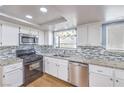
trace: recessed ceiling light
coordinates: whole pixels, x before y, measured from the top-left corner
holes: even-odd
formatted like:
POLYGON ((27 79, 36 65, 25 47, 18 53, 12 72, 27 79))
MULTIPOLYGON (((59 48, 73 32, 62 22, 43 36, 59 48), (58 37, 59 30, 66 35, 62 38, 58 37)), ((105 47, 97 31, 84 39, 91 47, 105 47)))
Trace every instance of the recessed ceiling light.
POLYGON ((46 9, 48 8, 42 7, 40 9, 41 12, 46 13, 47 13, 48 10, 46 9))
POLYGON ((29 15, 24 16, 29 19, 32 19, 32 17, 33 16, 29 15))

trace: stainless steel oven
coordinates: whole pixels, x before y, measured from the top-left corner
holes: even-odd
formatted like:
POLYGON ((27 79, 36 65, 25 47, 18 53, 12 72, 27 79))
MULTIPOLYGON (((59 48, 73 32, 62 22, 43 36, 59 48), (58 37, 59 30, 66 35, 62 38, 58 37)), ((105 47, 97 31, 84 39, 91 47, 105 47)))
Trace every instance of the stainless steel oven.
POLYGON ((19 44, 38 44, 38 37, 36 36, 31 35, 27 34, 20 33, 19 36, 19 44))

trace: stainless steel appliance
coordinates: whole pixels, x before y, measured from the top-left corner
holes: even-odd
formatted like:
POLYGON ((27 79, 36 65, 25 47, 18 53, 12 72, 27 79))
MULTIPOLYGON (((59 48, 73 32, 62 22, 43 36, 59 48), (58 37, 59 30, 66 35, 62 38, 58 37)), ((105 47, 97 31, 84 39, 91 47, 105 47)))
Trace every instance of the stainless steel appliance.
POLYGON ((75 62, 70 61, 69 64, 69 82, 74 85, 80 87, 88 87, 89 83, 88 84, 89 80, 88 69, 88 65, 87 64, 83 64, 75 62))
POLYGON ((31 35, 27 34, 20 33, 19 36, 19 44, 38 44, 38 37, 36 36, 31 35))
POLYGON ((43 56, 42 55, 38 55, 36 54, 34 49, 29 49, 27 50, 17 50, 16 53, 17 57, 21 58, 22 60, 23 58, 24 72, 24 85, 30 84, 29 83, 43 75, 43 56))

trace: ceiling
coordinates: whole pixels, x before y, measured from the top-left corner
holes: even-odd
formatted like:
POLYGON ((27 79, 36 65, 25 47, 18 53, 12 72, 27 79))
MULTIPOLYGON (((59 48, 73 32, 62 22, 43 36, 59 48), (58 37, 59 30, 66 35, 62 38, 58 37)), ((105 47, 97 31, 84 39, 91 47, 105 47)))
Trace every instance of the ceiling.
POLYGON ((0 19, 3 20, 4 20, 17 23, 20 24, 26 24, 40 29, 47 30, 51 29, 52 30, 59 30, 54 27, 59 24, 59 29, 61 28, 62 29, 74 27, 78 25, 87 23, 92 22, 101 21, 105 22, 106 21, 118 19, 124 19, 124 12, 121 11, 124 10, 124 6, 120 5, 120 6, 115 5, 111 6, 112 5, 107 6, 101 5, 43 5, 45 6, 39 5, 3 5, 5 6, 0 6, 0 19), (45 14, 40 11, 41 6, 42 7, 44 7, 48 9, 48 12, 45 14), (28 19, 24 16, 28 14, 30 15, 34 18, 32 19, 28 19))

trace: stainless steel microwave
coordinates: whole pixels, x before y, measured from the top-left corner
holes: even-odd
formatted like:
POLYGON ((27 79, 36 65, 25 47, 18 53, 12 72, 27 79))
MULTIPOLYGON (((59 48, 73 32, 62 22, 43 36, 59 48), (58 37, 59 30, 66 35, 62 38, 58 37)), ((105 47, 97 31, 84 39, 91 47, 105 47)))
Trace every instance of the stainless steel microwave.
POLYGON ((31 35, 27 34, 20 33, 19 36, 19 44, 38 44, 38 37, 36 36, 31 35))

